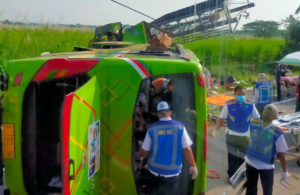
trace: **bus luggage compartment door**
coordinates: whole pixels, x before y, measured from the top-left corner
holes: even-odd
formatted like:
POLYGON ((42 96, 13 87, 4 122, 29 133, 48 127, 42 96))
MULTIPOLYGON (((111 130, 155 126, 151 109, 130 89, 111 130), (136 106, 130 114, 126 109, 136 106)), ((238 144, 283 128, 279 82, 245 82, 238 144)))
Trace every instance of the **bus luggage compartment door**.
POLYGON ((62 152, 63 170, 62 174, 63 182, 63 194, 94 194, 97 187, 97 178, 99 174, 100 164, 100 91, 98 82, 96 77, 92 77, 87 83, 77 90, 65 96, 62 120, 62 152))

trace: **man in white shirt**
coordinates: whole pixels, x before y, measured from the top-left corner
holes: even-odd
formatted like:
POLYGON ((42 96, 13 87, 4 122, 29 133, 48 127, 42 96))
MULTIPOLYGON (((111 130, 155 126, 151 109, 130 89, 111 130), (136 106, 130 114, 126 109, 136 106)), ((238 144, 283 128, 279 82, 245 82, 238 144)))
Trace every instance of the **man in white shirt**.
POLYGON ((251 141, 249 145, 245 159, 246 163, 246 172, 247 182, 246 184, 247 188, 246 195, 257 195, 257 187, 258 177, 260 176, 261 181, 264 195, 271 195, 273 190, 274 170, 274 161, 277 154, 278 159, 279 158, 282 169, 281 181, 284 181, 288 177, 286 163, 284 154, 288 148, 284 138, 284 134, 282 130, 278 127, 274 126, 271 122, 277 118, 278 109, 273 105, 269 104, 264 109, 262 115, 262 119, 252 119, 250 126, 250 135, 251 141))
POLYGON ((159 194, 163 195, 172 194, 176 194, 174 186, 176 185, 182 166, 182 152, 190 165, 189 171, 192 176, 192 180, 196 178, 198 173, 193 153, 191 149, 192 141, 187 133, 185 126, 181 122, 177 121, 171 119, 172 113, 169 106, 167 102, 163 101, 157 105, 158 116, 160 120, 150 125, 143 143, 141 151, 141 157, 145 159, 148 155, 148 160, 147 162, 149 171, 153 174, 153 185, 152 194, 159 194))
POLYGON ((247 149, 249 141, 248 130, 251 118, 259 118, 260 116, 253 103, 249 103, 245 101, 245 96, 246 90, 243 86, 238 86, 234 88, 234 94, 237 99, 230 100, 225 104, 221 113, 216 127, 216 132, 221 128, 223 124, 225 119, 226 119, 228 127, 228 131, 226 135, 226 143, 228 154, 228 168, 227 173, 229 178, 234 174, 244 161, 244 159, 247 149))

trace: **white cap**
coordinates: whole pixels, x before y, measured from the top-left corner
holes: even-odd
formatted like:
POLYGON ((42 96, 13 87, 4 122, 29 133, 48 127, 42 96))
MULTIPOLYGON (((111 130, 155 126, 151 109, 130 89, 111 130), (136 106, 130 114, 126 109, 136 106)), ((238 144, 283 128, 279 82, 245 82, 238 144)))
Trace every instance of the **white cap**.
POLYGON ((162 101, 158 103, 157 107, 157 111, 160 112, 165 112, 170 111, 170 108, 167 102, 166 101, 162 101))
POLYGON ((258 75, 258 79, 259 81, 263 81, 267 80, 265 73, 259 73, 258 75))

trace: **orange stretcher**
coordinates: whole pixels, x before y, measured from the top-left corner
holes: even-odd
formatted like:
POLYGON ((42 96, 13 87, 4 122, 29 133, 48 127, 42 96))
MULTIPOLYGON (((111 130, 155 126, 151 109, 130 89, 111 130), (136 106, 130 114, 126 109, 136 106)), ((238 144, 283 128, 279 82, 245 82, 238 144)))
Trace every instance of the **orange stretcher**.
POLYGON ((212 104, 218 106, 222 106, 229 100, 234 99, 234 97, 233 96, 229 96, 222 94, 217 94, 219 95, 215 95, 208 97, 207 98, 207 102, 208 104, 212 104))

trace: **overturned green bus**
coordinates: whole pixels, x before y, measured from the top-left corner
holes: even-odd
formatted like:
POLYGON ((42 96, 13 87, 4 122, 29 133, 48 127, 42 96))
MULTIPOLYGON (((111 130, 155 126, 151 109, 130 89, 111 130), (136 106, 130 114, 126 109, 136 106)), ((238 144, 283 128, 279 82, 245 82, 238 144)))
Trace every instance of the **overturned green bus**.
POLYGON ((199 172, 198 177, 193 181, 189 175, 187 162, 183 162, 183 168, 179 180, 178 194, 204 194, 206 181, 206 101, 205 76, 197 58, 190 52, 185 50, 179 45, 163 50, 157 50, 149 49, 149 40, 151 28, 143 22, 135 26, 123 29, 122 42, 111 41, 90 43, 90 47, 67 53, 55 54, 45 54, 41 57, 21 60, 14 60, 9 62, 1 75, 2 89, 1 96, 2 118, 2 158, 4 159, 6 194, 149 194, 152 187, 146 164, 140 165, 139 149, 147 131, 147 126, 156 120, 155 110, 157 101, 165 99, 171 104, 173 111, 173 118, 184 123, 190 136, 194 143, 192 147, 199 172), (163 79, 168 82, 168 87, 153 84, 156 79, 163 79), (92 46, 97 44, 103 46, 96 48, 92 46), (139 41, 134 41, 136 36, 139 41))

